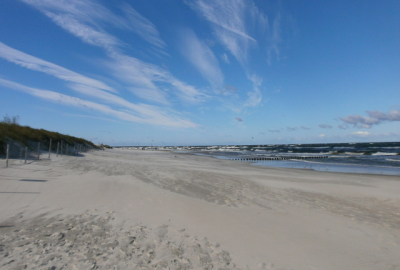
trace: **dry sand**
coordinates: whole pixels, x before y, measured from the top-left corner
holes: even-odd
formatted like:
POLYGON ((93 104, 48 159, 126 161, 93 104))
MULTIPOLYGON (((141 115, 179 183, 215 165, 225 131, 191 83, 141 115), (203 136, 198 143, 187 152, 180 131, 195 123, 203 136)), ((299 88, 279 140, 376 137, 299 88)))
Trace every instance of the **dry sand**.
POLYGON ((89 153, 82 157, 56 157, 27 164, 12 160, 10 168, 5 169, 5 160, 0 160, 0 269, 281 269, 400 269, 400 178, 395 176, 362 175, 260 167, 245 162, 222 160, 208 157, 157 151, 114 150, 89 153))

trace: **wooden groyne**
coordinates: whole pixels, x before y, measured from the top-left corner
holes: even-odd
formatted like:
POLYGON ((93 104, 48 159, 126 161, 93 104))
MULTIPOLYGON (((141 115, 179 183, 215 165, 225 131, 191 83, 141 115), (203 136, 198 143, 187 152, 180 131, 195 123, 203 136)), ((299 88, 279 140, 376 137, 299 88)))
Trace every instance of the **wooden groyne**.
POLYGON ((324 159, 329 157, 327 156, 286 156, 283 156, 279 157, 268 157, 250 158, 236 158, 231 160, 248 161, 264 161, 281 160, 297 160, 316 159, 324 159))

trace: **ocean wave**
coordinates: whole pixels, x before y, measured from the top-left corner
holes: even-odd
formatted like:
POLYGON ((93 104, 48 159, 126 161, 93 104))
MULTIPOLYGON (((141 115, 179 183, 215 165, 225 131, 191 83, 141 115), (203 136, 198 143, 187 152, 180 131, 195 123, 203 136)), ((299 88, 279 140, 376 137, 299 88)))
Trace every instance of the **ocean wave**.
POLYGON ((364 155, 364 152, 345 152, 346 155, 364 155))
POLYGON ((396 170, 400 168, 392 166, 386 165, 378 165, 364 164, 356 163, 358 164, 352 163, 346 163, 330 162, 328 163, 319 161, 309 160, 292 160, 292 162, 300 163, 304 163, 317 164, 321 166, 325 166, 328 167, 331 165, 341 166, 352 167, 368 167, 393 169, 396 170))
POLYGON ((387 159, 384 161, 398 162, 400 162, 400 159, 387 159))
POLYGON ((373 155, 377 155, 388 156, 397 155, 397 153, 392 153, 382 152, 378 152, 376 153, 371 154, 373 155))
POLYGON ((335 146, 331 148, 334 150, 355 150, 355 148, 350 146, 343 146, 341 147, 335 146))
POLYGON ((391 147, 387 146, 379 146, 377 147, 370 147, 368 148, 379 149, 400 149, 400 146, 395 146, 391 147))

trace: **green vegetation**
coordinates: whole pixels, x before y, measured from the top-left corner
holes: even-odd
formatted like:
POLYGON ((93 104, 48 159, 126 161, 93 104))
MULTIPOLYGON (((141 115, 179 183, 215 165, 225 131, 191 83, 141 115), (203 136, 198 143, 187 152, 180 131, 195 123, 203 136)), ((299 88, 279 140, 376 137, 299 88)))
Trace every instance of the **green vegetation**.
POLYGON ((22 146, 26 146, 32 150, 36 142, 41 142, 45 146, 49 146, 50 139, 52 139, 52 150, 56 150, 57 142, 62 142, 71 146, 86 146, 88 147, 99 148, 91 142, 84 139, 49 131, 42 129, 35 129, 28 126, 21 126, 18 124, 19 116, 10 117, 6 115, 0 123, 0 155, 4 155, 5 153, 6 144, 10 142, 16 143, 22 146))
POLYGON ((102 148, 112 149, 114 148, 108 145, 102 144, 99 146, 102 148))

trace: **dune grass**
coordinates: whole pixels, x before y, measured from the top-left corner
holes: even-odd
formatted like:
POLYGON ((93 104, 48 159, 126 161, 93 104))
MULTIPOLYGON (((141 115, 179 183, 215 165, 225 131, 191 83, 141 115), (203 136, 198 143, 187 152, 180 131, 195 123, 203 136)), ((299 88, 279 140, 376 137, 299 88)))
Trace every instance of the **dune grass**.
POLYGON ((54 132, 43 129, 38 129, 32 128, 28 126, 22 126, 18 124, 16 120, 6 121, 11 119, 5 117, 3 121, 0 124, 0 155, 4 155, 7 143, 11 142, 19 144, 21 146, 26 146, 31 148, 32 143, 42 142, 44 146, 49 146, 50 139, 52 139, 52 148, 55 148, 57 143, 55 142, 62 142, 71 146, 84 146, 96 148, 98 147, 88 140, 68 135, 57 133, 59 132, 54 132))

